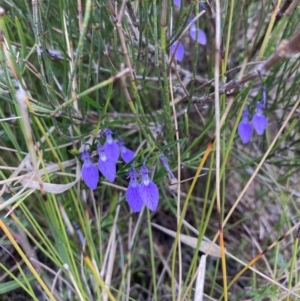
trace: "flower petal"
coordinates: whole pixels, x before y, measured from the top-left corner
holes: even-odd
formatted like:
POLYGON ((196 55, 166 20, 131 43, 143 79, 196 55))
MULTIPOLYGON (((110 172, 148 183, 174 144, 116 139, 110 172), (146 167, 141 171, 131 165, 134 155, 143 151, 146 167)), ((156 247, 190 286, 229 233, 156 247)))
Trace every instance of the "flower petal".
POLYGON ((180 8, 181 4, 181 0, 173 0, 173 2, 176 6, 180 8))
POLYGON ((105 153, 107 158, 113 162, 115 162, 116 163, 119 157, 120 152, 118 144, 114 141, 110 142, 112 143, 106 141, 104 145, 105 153))
POLYGON ((244 144, 248 143, 250 141, 252 134, 252 127, 248 120, 243 118, 243 119, 240 123, 238 127, 238 132, 241 139, 244 144))
POLYGON ((99 145, 98 144, 97 151, 99 155, 98 167, 101 173, 108 181, 113 182, 114 182, 116 175, 116 162, 111 160, 106 154, 105 150, 105 146, 99 145))
POLYGON ((267 119, 264 115, 256 113, 253 116, 252 122, 257 134, 262 136, 267 126, 267 119))
POLYGON ((86 150, 84 150, 81 154, 81 159, 85 162, 87 160, 89 160, 90 156, 89 152, 86 150))
POLYGON ((140 196, 144 203, 151 211, 155 211, 157 208, 159 200, 159 192, 158 188, 154 182, 150 181, 146 184, 142 183, 139 188, 140 196))
POLYGON ((135 154, 132 150, 129 149, 124 146, 121 146, 120 149, 121 156, 124 162, 127 163, 131 162, 134 158, 135 154))
POLYGON ((140 212, 143 206, 143 201, 139 193, 139 186, 137 182, 135 183, 138 185, 130 184, 126 191, 126 199, 130 207, 133 212, 140 212))
POLYGON ((103 160, 100 158, 98 162, 98 167, 102 175, 110 182, 114 182, 114 181, 116 177, 116 163, 108 159, 104 160, 103 160))
MULTIPOLYGON (((204 31, 202 29, 198 29, 198 43, 202 45, 206 45, 207 41, 206 35, 204 31)), ((197 34, 196 26, 193 24, 190 29, 190 35, 193 40, 196 40, 196 32, 197 34)))
POLYGON ((199 29, 198 32, 198 43, 202 45, 206 45, 207 41, 207 38, 205 32, 201 29, 199 29))
POLYGON ((173 54, 175 52, 174 56, 177 60, 181 62, 183 60, 184 56, 184 47, 182 43, 180 41, 179 44, 177 41, 175 42, 171 45, 170 50, 171 54, 173 54), (178 43, 178 47, 177 46, 178 43), (175 49, 177 48, 177 50, 175 49), (176 50, 176 53, 175 51, 176 50))
POLYGON ((116 162, 118 160, 120 152, 119 147, 116 141, 113 140, 112 135, 112 130, 108 128, 106 129, 105 129, 104 133, 106 137, 106 140, 104 146, 104 151, 108 159, 109 158, 111 161, 116 162))
POLYGON ((93 165, 89 159, 85 161, 82 167, 82 176, 83 180, 88 187, 93 190, 97 188, 97 184, 99 179, 99 173, 97 167, 93 165))

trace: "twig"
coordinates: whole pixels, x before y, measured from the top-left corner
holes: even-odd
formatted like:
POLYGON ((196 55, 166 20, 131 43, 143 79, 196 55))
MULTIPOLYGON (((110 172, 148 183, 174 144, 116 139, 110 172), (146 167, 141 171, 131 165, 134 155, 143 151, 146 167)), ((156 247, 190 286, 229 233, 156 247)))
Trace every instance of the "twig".
MULTIPOLYGON (((240 87, 251 80, 256 78, 260 76, 260 75, 265 76, 270 70, 272 68, 278 63, 284 59, 289 58, 296 54, 300 53, 300 32, 298 32, 289 40, 285 40, 281 42, 276 51, 265 61, 259 65, 254 71, 250 72, 244 76, 243 76, 241 80, 233 80, 224 85, 220 87, 219 92, 220 95, 225 94, 229 95, 230 94, 237 92, 240 87)), ((197 99, 193 98, 192 102, 202 106, 215 99, 215 92, 205 95, 197 99)))
MULTIPOLYGON (((299 0, 291 1, 293 0, 286 0, 284 4, 283 4, 281 8, 276 15, 275 20, 273 27, 273 30, 285 14, 288 17, 295 9, 295 4, 297 7, 299 0)), ((250 61, 251 59, 259 49, 260 49, 267 31, 269 24, 267 24, 266 28, 265 28, 263 33, 260 38, 250 56, 250 61)))

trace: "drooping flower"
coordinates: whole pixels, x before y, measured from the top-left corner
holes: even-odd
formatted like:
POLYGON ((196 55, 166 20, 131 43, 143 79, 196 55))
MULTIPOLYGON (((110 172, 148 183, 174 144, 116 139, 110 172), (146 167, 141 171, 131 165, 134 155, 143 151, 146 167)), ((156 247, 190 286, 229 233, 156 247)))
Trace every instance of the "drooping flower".
POLYGON ((164 167, 172 179, 175 179, 175 177, 168 163, 167 157, 163 154, 160 157, 160 161, 161 163, 164 167))
POLYGON ((93 190, 96 189, 99 178, 99 173, 97 167, 91 162, 89 152, 86 150, 84 150, 81 155, 81 158, 83 161, 84 162, 82 168, 82 176, 83 180, 88 187, 93 190))
POLYGON ((114 182, 116 175, 116 162, 114 161, 108 156, 107 155, 104 145, 98 145, 97 150, 97 151, 99 155, 98 167, 101 173, 108 181, 113 182, 114 182))
POLYGON ((130 179, 129 185, 126 191, 126 199, 129 205, 133 212, 137 212, 141 211, 142 208, 144 203, 140 195, 140 186, 138 182, 138 175, 137 171, 133 168, 131 168, 128 173, 128 176, 130 179))
POLYGON ((105 129, 104 133, 106 137, 106 140, 104 144, 105 152, 106 156, 109 157, 110 160, 116 163, 119 157, 120 151, 118 144, 113 140, 112 135, 112 131, 108 128, 106 129, 105 129))
POLYGON ((181 4, 181 0, 173 0, 173 2, 176 6, 180 8, 181 4))
POLYGON ((131 150, 126 147, 125 146, 123 141, 121 140, 119 140, 118 143, 120 149, 120 153, 122 158, 125 163, 129 163, 130 162, 134 159, 135 153, 131 150))
POLYGON ((253 115, 252 122, 255 130, 258 135, 263 135, 264 132, 267 126, 267 118, 264 116, 263 111, 264 107, 262 102, 257 102, 255 115, 253 115))
POLYGON ((176 41, 171 45, 170 49, 170 53, 173 54, 174 54, 174 56, 177 60, 181 62, 183 60, 184 54, 184 47, 182 43, 177 41, 176 41))
POLYGON ((245 110, 244 108, 242 115, 242 119, 238 127, 238 132, 241 139, 244 144, 248 143, 250 141, 252 134, 252 127, 249 121, 249 112, 247 108, 245 110))
POLYGON ((202 7, 202 10, 207 11, 207 4, 203 2, 202 3, 201 1, 199 5, 201 9, 202 7))
MULTIPOLYGON (((202 29, 198 29, 198 31, 197 30, 195 22, 190 26, 190 35, 193 40, 196 40, 197 32, 198 32, 198 43, 202 45, 206 45, 207 41, 206 35, 204 31, 202 29)), ((189 21, 189 23, 192 22, 192 18, 190 18, 189 21)))
POLYGON ((140 192, 140 196, 144 203, 151 211, 155 211, 157 208, 159 200, 159 191, 157 186, 149 177, 149 170, 145 164, 141 166, 140 171, 142 182, 141 181, 139 192, 140 192))

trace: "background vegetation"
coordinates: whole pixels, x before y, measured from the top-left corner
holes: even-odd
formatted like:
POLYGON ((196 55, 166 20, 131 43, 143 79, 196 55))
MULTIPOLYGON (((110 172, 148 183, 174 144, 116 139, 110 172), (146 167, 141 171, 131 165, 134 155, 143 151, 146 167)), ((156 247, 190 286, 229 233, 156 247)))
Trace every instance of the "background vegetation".
MULTIPOLYGON (((299 207, 299 86, 300 18, 299 1, 248 0, 244 1, 182 1, 180 9, 170 1, 57 0, 2 0, 0 10, 0 149, 0 205, 1 213, 0 286, 1 300, 300 300, 298 247, 299 207), (157 211, 151 212, 145 208, 138 214, 132 213, 125 199, 125 191, 128 185, 127 172, 131 165, 118 163, 118 176, 113 184, 101 179, 96 190, 90 191, 81 180, 80 153, 85 142, 95 146, 97 133, 106 126, 112 128, 115 138, 121 137, 129 148, 136 152, 135 166, 140 166, 145 160, 160 191, 160 201, 157 211), (236 132, 245 105, 253 116, 257 100, 261 100, 263 83, 268 90, 265 113, 269 124, 263 136, 253 135, 251 141, 244 145, 236 132), (207 34, 206 46, 196 43, 185 29, 191 16, 198 17, 196 24, 207 34), (169 56, 169 47, 179 38, 185 49, 184 61, 178 63, 169 56), (158 160, 163 151, 176 178, 172 180, 158 160)), ((93 153, 92 162, 97 163, 97 157, 93 153)))

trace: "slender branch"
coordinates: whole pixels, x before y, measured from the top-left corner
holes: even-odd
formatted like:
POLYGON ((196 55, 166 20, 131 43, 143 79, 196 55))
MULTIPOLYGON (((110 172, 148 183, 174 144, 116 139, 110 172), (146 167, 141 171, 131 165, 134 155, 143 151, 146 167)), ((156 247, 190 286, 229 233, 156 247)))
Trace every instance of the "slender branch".
MULTIPOLYGON (((283 4, 281 8, 276 15, 274 24, 273 28, 274 30, 276 26, 285 14, 286 15, 291 14, 291 11, 295 9, 294 6, 295 4, 291 3, 294 1, 290 0, 286 0, 283 4)), ((260 49, 267 31, 269 24, 270 23, 268 23, 265 28, 263 33, 260 38, 250 56, 250 59, 254 56, 256 52, 260 49)), ((299 2, 299 0, 297 0, 293 2, 299 2)))
MULTIPOLYGON (((233 80, 221 86, 219 90, 219 94, 225 94, 229 95, 237 92, 242 85, 260 76, 266 76, 269 71, 278 63, 284 59, 292 57, 292 56, 300 53, 300 31, 293 36, 293 37, 288 40, 285 40, 281 42, 277 49, 268 59, 257 66, 256 69, 243 76, 241 80, 233 80)), ((192 102, 197 104, 203 106, 211 101, 215 100, 215 92, 205 95, 198 98, 192 98, 192 102)))

